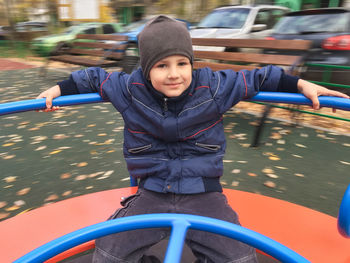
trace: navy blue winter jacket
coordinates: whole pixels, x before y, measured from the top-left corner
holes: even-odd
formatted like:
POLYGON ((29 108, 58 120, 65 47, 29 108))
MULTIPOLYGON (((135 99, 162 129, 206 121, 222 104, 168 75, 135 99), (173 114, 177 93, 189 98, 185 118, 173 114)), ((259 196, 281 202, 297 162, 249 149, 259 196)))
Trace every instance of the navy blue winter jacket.
POLYGON ((225 152, 226 144, 223 126, 223 114, 242 99, 251 97, 259 91, 278 91, 297 92, 296 84, 298 79, 284 74, 280 67, 268 66, 257 70, 235 72, 231 70, 226 70, 214 72, 208 68, 200 69, 193 72, 193 78, 190 87, 178 97, 172 98, 167 98, 153 88, 149 81, 145 79, 140 68, 130 75, 118 72, 108 73, 100 68, 90 68, 72 73, 70 79, 59 83, 62 95, 81 93, 99 92, 102 97, 111 102, 121 114, 125 122, 124 135, 124 154, 128 170, 133 177, 140 179, 142 188, 158 192, 169 192, 187 194, 215 191, 222 191, 219 179, 223 174, 223 157, 225 152))

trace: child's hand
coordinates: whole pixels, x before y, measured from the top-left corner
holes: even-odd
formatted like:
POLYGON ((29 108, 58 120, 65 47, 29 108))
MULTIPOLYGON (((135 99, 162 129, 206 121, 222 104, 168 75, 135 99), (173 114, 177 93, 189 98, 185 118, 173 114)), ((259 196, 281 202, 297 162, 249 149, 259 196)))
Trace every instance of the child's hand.
POLYGON ((35 99, 46 98, 46 107, 48 107, 44 110, 42 111, 47 112, 59 110, 59 106, 52 106, 52 100, 55 98, 60 96, 62 94, 58 85, 56 85, 49 89, 39 94, 39 96, 35 99))
MULTIPOLYGON (((297 84, 299 92, 301 93, 312 101, 312 108, 316 110, 320 109, 320 105, 319 101, 318 96, 332 96, 346 98, 350 98, 349 96, 343 93, 337 91, 331 90, 316 84, 306 81, 302 79, 299 79, 297 84)), ((333 112, 335 112, 335 109, 333 109, 333 112)))

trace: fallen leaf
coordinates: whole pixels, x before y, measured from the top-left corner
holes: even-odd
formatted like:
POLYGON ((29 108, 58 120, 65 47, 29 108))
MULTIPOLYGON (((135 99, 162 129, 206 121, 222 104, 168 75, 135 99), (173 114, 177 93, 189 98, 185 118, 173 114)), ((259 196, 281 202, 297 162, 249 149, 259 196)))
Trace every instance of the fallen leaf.
POLYGON ((233 181, 231 185, 237 187, 235 186, 239 186, 239 181, 233 181))
POLYGON ((17 192, 16 194, 20 196, 25 195, 32 189, 29 187, 26 188, 22 189, 17 192))
POLYGON ((7 218, 10 214, 11 213, 0 213, 0 220, 7 218))
POLYGON ((64 191, 66 192, 62 193, 62 196, 67 196, 72 194, 72 191, 71 190, 67 190, 69 191, 64 191))
POLYGON ((271 188, 275 188, 276 186, 276 184, 274 182, 270 181, 266 181, 265 183, 264 181, 264 186, 270 187, 271 188))
POLYGON ((61 150, 55 150, 51 152, 48 154, 53 155, 61 152, 61 150))
POLYGON ((5 211, 14 211, 20 209, 20 207, 15 205, 13 206, 12 206, 8 208, 5 209, 5 211))
POLYGON ((22 206, 26 204, 25 201, 21 200, 18 200, 14 202, 14 205, 18 206, 22 206))
POLYGON ((83 162, 79 163, 75 166, 80 167, 84 167, 88 165, 88 163, 86 162, 83 162))
POLYGON ((5 201, 0 201, 0 208, 2 208, 6 206, 7 204, 7 202, 5 201))
POLYGON ((46 202, 53 201, 59 198, 58 197, 56 194, 53 194, 49 196, 44 200, 46 202))
POLYGON ((2 180, 5 180, 6 184, 7 183, 15 182, 17 177, 18 176, 9 176, 7 177, 6 177, 2 180))
POLYGON ((268 174, 275 173, 273 172, 275 171, 270 168, 265 168, 261 171, 264 173, 268 174))
POLYGON ((86 175, 80 175, 78 176, 73 180, 78 181, 84 180, 88 177, 86 175))
POLYGON ((71 174, 69 173, 65 173, 61 175, 60 178, 61 179, 66 179, 71 177, 71 174))

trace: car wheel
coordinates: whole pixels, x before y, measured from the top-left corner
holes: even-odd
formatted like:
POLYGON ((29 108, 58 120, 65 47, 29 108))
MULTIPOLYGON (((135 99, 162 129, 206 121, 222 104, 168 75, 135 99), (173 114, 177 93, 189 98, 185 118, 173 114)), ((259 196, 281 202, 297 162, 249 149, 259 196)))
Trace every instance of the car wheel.
POLYGON ((53 55, 58 55, 64 53, 66 53, 67 50, 71 48, 72 47, 68 44, 63 42, 59 43, 58 43, 54 49, 54 50, 50 52, 50 55, 55 56, 53 55))
POLYGON ((125 52, 125 54, 121 62, 121 65, 123 69, 123 71, 129 74, 139 66, 139 59, 138 48, 136 43, 132 43, 130 44, 129 44, 125 52))

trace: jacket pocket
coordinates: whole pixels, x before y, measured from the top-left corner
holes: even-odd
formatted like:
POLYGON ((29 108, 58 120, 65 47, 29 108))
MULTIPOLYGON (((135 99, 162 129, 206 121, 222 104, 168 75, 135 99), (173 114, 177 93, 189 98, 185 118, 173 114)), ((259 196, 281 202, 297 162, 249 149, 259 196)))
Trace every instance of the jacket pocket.
POLYGON ((117 209, 108 219, 109 220, 117 218, 124 217, 127 212, 128 209, 136 199, 140 196, 140 192, 138 192, 134 194, 126 197, 122 197, 122 199, 120 203, 122 207, 117 209))
POLYGON ((152 144, 148 144, 150 145, 146 145, 139 147, 132 148, 128 149, 129 154, 130 153, 135 153, 133 154, 140 153, 149 149, 152 147, 152 144))
POLYGON ((220 145, 216 145, 208 144, 200 143, 196 142, 195 145, 202 148, 212 151, 216 152, 216 151, 220 150, 221 146, 220 145))

